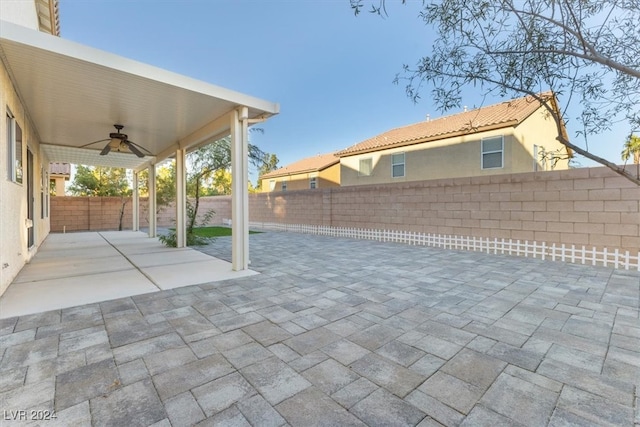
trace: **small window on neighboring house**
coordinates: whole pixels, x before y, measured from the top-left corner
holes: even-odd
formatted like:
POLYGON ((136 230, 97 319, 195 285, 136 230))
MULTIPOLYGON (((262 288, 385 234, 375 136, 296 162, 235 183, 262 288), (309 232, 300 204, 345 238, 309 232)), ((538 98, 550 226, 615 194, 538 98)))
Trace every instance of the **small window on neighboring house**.
POLYGON ((360 159, 359 162, 359 170, 358 172, 359 176, 370 176, 372 173, 372 158, 367 158, 365 159, 360 159))
POLYGON ((8 179, 13 182, 22 183, 23 181, 22 147, 22 131, 15 119, 10 113, 7 113, 6 124, 7 124, 8 164, 8 179))
POLYGON ((482 140, 482 169, 494 169, 503 167, 503 151, 504 147, 503 140, 503 136, 488 138, 482 140))
POLYGON ((270 191, 274 191, 275 190, 276 182, 276 181, 272 179, 272 180, 269 181, 269 187, 270 191))
POLYGON ((312 189, 316 189, 317 187, 317 178, 315 177, 311 177, 309 180, 309 188, 312 189))
POLYGON ((281 186, 281 190, 283 191, 287 191, 287 183, 286 181, 282 181, 281 186))
POLYGON ((392 154, 392 177, 405 177, 405 153, 392 154))

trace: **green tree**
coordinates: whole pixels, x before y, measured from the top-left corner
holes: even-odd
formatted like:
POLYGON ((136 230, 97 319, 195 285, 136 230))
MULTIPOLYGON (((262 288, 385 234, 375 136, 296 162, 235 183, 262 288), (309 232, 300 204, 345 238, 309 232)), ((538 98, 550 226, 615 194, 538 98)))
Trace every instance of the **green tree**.
MULTIPOLYGON (((175 200, 176 194, 176 180, 175 161, 171 161, 156 167, 156 198, 157 212, 171 204, 175 200)), ((144 196, 148 196, 148 169, 144 169, 139 174, 139 187, 140 195, 144 196)))
POLYGON ((636 166, 636 177, 640 179, 640 137, 636 135, 630 135, 625 142, 624 147, 621 153, 621 157, 623 161, 627 162, 633 156, 633 162, 636 166))
MULTIPOLYGON (((193 214, 189 219, 187 227, 189 234, 195 225, 199 207, 200 197, 206 194, 215 181, 215 174, 219 171, 227 171, 231 169, 231 156, 232 146, 230 137, 226 137, 209 144, 208 144, 192 152, 187 155, 187 194, 194 199, 193 204, 193 214)), ((270 156, 255 145, 248 143, 248 157, 250 164, 260 169, 264 161, 264 159, 270 156)))
POLYGON ((279 161, 278 157, 274 154, 265 153, 262 160, 262 164, 259 168, 259 173, 258 175, 256 189, 260 189, 262 181, 261 177, 266 174, 277 169, 278 169, 278 165, 279 161))
MULTIPOLYGON (((186 190, 188 195, 192 200, 187 202, 187 245, 202 243, 192 231, 196 225, 200 206, 200 198, 207 195, 224 194, 231 194, 232 177, 230 172, 232 165, 231 158, 232 146, 230 137, 226 137, 219 140, 203 146, 187 154, 186 162, 187 174, 186 190)), ((175 164, 172 163, 166 176, 157 171, 157 188, 158 192, 167 185, 166 200, 175 201, 175 164), (169 186, 172 192, 167 191, 169 186)), ((265 162, 274 160, 277 164, 277 157, 264 152, 254 144, 248 143, 248 159, 250 164, 257 168, 261 168, 265 162)), ((171 231, 165 238, 161 236, 161 240, 169 246, 176 246, 176 240, 175 231, 171 231)), ((202 217, 205 224, 215 212, 209 211, 202 217)), ((249 192, 254 190, 249 182, 249 192)), ((261 129, 249 129, 253 131, 261 132, 261 129)))
POLYGON ((77 165, 73 181, 69 189, 70 193, 75 196, 115 197, 120 197, 121 201, 118 230, 122 230, 125 207, 132 193, 129 183, 126 169, 122 168, 96 167, 77 165))
POLYGON ((70 193, 74 196, 131 196, 131 190, 127 176, 126 169, 122 168, 96 167, 77 165, 73 181, 69 188, 70 193))
POLYGON ((213 176, 212 185, 213 191, 217 194, 223 195, 227 195, 231 194, 232 179, 231 172, 228 170, 222 169, 215 172, 213 176))
MULTIPOLYGON (((607 0, 449 0, 433 1, 422 0, 419 17, 435 30, 435 40, 429 40, 430 52, 413 66, 405 65, 403 72, 396 76, 396 83, 403 82, 408 96, 416 102, 428 86, 431 97, 442 112, 461 105, 463 90, 470 89, 485 95, 492 93, 507 96, 531 95, 541 101, 556 122, 559 142, 577 153, 606 166, 640 186, 640 180, 614 163, 589 152, 588 136, 625 124, 631 129, 640 128, 640 112, 637 108, 640 94, 640 3, 636 0, 621 1, 607 0), (576 119, 586 147, 571 143, 563 131, 563 124, 576 119), (563 100, 563 109, 558 108, 555 97, 543 99, 538 95, 548 89, 563 100), (574 117, 567 117, 572 103, 580 112, 574 117)), ((371 13, 383 15, 387 14, 385 0, 349 0, 356 15, 369 3, 371 13)))

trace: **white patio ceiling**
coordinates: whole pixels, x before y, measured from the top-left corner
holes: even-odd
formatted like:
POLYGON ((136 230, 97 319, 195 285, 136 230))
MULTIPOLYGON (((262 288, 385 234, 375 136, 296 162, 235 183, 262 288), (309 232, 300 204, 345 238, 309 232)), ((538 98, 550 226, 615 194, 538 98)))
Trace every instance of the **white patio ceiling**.
POLYGON ((36 128, 42 149, 50 161, 140 169, 148 162, 158 162, 172 155, 177 148, 187 149, 228 134, 230 125, 229 113, 240 106, 248 107, 249 119, 266 118, 279 112, 279 105, 145 64, 0 20, 0 55, 17 87, 18 93, 26 107, 31 121, 36 128), (122 132, 128 135, 129 139, 149 150, 153 155, 139 158, 132 154, 112 152, 105 156, 98 155, 108 140, 84 148, 80 147, 91 142, 107 138, 116 123, 124 125, 122 132))

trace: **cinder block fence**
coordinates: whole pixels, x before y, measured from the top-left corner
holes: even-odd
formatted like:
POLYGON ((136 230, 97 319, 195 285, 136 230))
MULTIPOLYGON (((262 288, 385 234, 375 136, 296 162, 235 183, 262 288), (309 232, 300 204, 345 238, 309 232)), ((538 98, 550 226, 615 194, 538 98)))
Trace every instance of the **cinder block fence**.
POLYGON ((583 168, 571 170, 436 180, 294 192, 263 193, 250 196, 250 218, 254 226, 391 241, 531 256, 600 265, 617 265, 623 268, 637 268, 640 255, 640 187, 606 168, 583 168))
MULTIPOLYGON (((249 198, 249 221, 256 227, 320 234, 402 242, 416 244, 517 255, 598 265, 614 265, 620 268, 640 269, 640 187, 606 168, 581 168, 571 170, 396 183, 380 185, 251 194, 249 198)), ((98 198, 52 197, 51 221, 52 231, 63 231, 117 229, 121 198, 98 198)), ((231 201, 229 196, 202 198, 200 213, 213 208, 216 212, 212 224, 220 224, 231 217, 231 201)), ((157 220, 160 227, 173 224, 175 208, 171 206, 162 210, 157 220)), ((131 201, 125 205, 124 228, 131 228, 131 201)), ((141 225, 146 224, 147 199, 141 199, 141 225)))
MULTIPOLYGON (((113 230, 118 230, 121 207, 124 203, 123 229, 132 229, 132 199, 116 197, 82 197, 56 196, 51 198, 51 232, 57 232, 113 230)), ((199 221, 207 211, 213 209, 216 213, 210 224, 222 224, 223 218, 231 218, 231 201, 230 196, 218 196, 200 198, 199 215, 199 221)), ((157 215, 157 224, 161 227, 169 227, 175 224, 175 205, 159 208, 157 215)), ((148 198, 141 196, 139 214, 140 226, 146 226, 148 222, 148 198)))

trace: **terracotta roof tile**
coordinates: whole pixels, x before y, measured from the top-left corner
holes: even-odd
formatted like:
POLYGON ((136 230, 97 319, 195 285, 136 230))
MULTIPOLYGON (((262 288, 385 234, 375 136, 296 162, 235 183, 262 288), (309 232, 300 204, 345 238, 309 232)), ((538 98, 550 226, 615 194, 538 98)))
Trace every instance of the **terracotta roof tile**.
POLYGON ((261 179, 281 176, 306 172, 320 171, 339 162, 339 158, 333 153, 328 153, 326 154, 320 154, 311 157, 305 158, 266 174, 261 177, 261 179))
MULTIPOLYGON (((336 153, 340 157, 387 148, 394 146, 402 146, 420 142, 443 139, 458 134, 466 134, 478 132, 489 127, 514 126, 520 123, 539 108, 541 104, 531 96, 527 96, 493 105, 467 111, 394 129, 361 142, 336 153)), ((551 91, 539 94, 543 97, 552 97, 551 91)))

